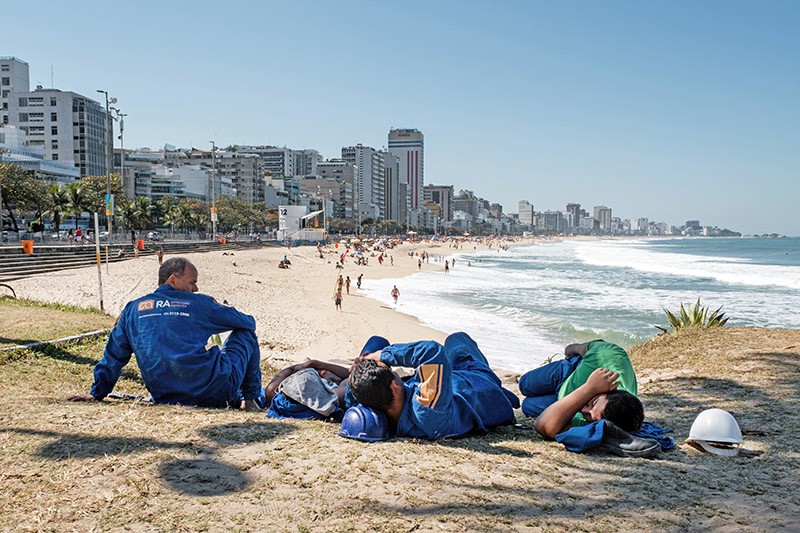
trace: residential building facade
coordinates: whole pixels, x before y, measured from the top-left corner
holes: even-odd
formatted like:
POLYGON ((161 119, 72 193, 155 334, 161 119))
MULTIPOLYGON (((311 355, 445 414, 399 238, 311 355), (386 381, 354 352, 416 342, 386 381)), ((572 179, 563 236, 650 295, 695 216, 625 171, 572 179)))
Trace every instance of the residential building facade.
POLYGON ((417 129, 390 129, 388 136, 388 151, 398 157, 400 170, 400 181, 408 185, 410 197, 409 209, 414 210, 419 209, 424 201, 423 193, 424 179, 424 135, 417 129))

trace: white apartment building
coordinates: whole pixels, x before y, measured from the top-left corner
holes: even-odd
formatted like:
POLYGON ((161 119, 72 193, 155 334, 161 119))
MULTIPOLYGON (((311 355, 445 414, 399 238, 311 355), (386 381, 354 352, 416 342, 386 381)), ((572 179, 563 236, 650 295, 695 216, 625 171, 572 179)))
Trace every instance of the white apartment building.
POLYGON ((33 92, 13 92, 9 94, 9 122, 17 126, 28 135, 29 146, 42 149, 45 159, 73 165, 80 169, 81 176, 106 175, 106 137, 105 108, 96 101, 76 93, 54 89, 45 89, 39 86, 33 92))
POLYGON ((534 224, 534 205, 530 203, 526 200, 520 200, 519 203, 519 224, 521 225, 530 226, 534 224))
POLYGON ((12 125, 0 126, 0 161, 14 165, 34 172, 38 178, 49 183, 60 184, 70 183, 80 178, 80 171, 73 165, 57 161, 45 160, 43 150, 28 145, 27 135, 17 127, 12 125))
POLYGON ((354 190, 358 207, 362 218, 367 216, 384 218, 385 212, 385 153, 370 147, 359 144, 355 146, 342 148, 342 158, 345 162, 356 166, 356 176, 354 190))
POLYGON ((15 57, 4 56, 0 56, 0 126, 11 124, 9 113, 9 97, 12 92, 30 92, 29 77, 29 67, 27 63, 15 57))
POLYGON ((320 178, 330 180, 334 180, 340 184, 338 199, 334 197, 333 217, 351 220, 354 218, 355 212, 354 200, 355 192, 356 166, 341 160, 323 162, 318 164, 317 171, 320 178))
POLYGON ((293 177, 297 175, 295 171, 295 155, 293 150, 285 147, 282 148, 270 146, 235 145, 232 149, 237 153, 246 154, 256 154, 261 160, 261 169, 270 173, 270 175, 278 177, 283 176, 288 176, 293 177))
POLYGON ((298 177, 314 176, 317 175, 317 166, 322 160, 322 156, 317 150, 311 149, 304 149, 302 150, 293 150, 294 164, 294 172, 293 176, 298 177))
POLYGON ((424 135, 417 129, 390 129, 388 136, 388 151, 399 158, 400 174, 400 182, 408 184, 411 204, 407 207, 411 210, 420 209, 424 202, 423 192, 424 180, 424 135))

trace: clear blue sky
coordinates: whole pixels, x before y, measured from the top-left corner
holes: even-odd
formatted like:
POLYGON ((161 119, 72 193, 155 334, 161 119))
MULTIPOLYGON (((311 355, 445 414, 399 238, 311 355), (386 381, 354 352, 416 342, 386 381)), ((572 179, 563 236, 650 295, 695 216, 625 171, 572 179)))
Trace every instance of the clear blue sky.
POLYGON ((18 11, 4 23, 0 55, 15 55, 31 64, 31 83, 49 86, 53 66, 55 87, 97 97, 96 88, 110 91, 126 114, 126 147, 175 145, 209 148, 208 141, 316 148, 327 158, 338 157, 342 146, 360 143, 382 148, 390 127, 416 127, 425 134, 425 181, 468 189, 516 213, 519 199, 531 200, 537 210, 564 209, 566 202, 611 206, 615 216, 681 224, 689 218, 746 232, 778 232, 800 236, 800 29, 800 1, 629 1, 585 2, 336 1, 230 2, 132 2, 122 6, 106 2, 57 2, 27 16, 18 11))

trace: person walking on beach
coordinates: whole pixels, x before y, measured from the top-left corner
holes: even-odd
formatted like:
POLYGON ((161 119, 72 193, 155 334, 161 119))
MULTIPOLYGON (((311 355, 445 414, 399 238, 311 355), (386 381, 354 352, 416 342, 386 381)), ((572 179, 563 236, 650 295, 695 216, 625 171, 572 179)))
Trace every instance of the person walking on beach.
POLYGON ((75 244, 75 237, 72 229, 70 228, 68 231, 67 238, 70 246, 75 244))
POLYGON ((334 293, 334 297, 335 305, 336 309, 340 311, 342 310, 342 288, 340 284, 336 289, 334 293))
POLYGON ((395 306, 397 305, 398 301, 399 294, 400 294, 398 289, 395 284, 391 292, 391 295, 393 298, 395 306))
POLYGON ((79 226, 76 230, 75 235, 75 241, 78 246, 82 245, 83 235, 82 229, 79 226))
POLYGON ((155 403, 190 405, 206 407, 240 407, 250 411, 258 411, 264 400, 261 384, 260 351, 253 317, 242 313, 231 307, 217 303, 212 297, 198 293, 198 272, 195 266, 185 258, 175 257, 164 262, 158 270, 158 288, 152 293, 132 301, 126 305, 109 336, 102 359, 94 366, 94 381, 89 394, 70 396, 69 401, 102 400, 111 393, 131 355, 135 354, 142 378, 155 403), (227 331, 232 331, 220 349, 215 345, 205 349, 210 337, 227 331))
POLYGON ((360 273, 357 279, 357 288, 361 288, 363 273, 360 273))
POLYGON ((519 407, 519 400, 515 394, 502 387, 500 378, 491 370, 486 359, 475 342, 465 332, 449 335, 443 345, 433 341, 423 341, 385 346, 357 358, 350 376, 351 391, 355 399, 363 405, 385 413, 396 436, 428 439, 432 440, 465 435, 474 431, 486 432, 495 427, 515 422, 514 409, 519 407), (392 370, 393 366, 415 368, 414 374, 402 379, 392 370))
POLYGON ((422 259, 418 259, 418 270, 421 270, 422 266, 422 259))
POLYGON ((350 294, 349 290, 350 291, 351 280, 349 276, 350 275, 348 275, 345 280, 346 293, 349 295, 350 294))
POLYGON ((158 260, 160 266, 163 262, 164 253, 162 247, 160 247, 157 253, 158 260))
POLYGON ((445 262, 444 270, 445 274, 448 274, 450 269, 449 265, 449 261, 447 259, 445 262))
POLYGON ((136 245, 136 233, 135 229, 131 229, 132 230, 130 232, 132 245, 135 249, 136 245))

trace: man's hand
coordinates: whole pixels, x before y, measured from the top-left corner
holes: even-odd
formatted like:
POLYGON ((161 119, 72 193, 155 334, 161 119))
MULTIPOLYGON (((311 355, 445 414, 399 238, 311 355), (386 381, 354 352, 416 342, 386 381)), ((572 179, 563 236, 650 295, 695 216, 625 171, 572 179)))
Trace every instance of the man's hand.
POLYGON ((250 400, 244 400, 243 405, 243 409, 248 412, 259 412, 262 410, 254 398, 250 400))
POLYGON ((70 396, 66 398, 67 401, 82 402, 92 401, 96 401, 96 398, 94 397, 90 394, 79 394, 81 395, 76 395, 70 396))
POLYGON ((590 375, 585 384, 596 394, 601 394, 618 389, 619 383, 615 381, 619 378, 619 374, 603 368, 598 368, 590 375))

